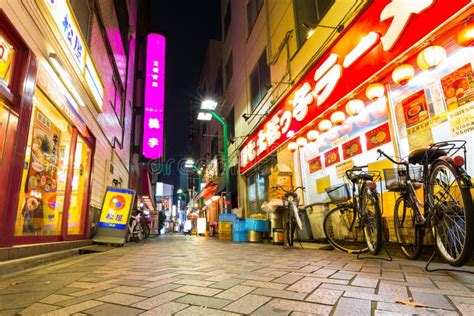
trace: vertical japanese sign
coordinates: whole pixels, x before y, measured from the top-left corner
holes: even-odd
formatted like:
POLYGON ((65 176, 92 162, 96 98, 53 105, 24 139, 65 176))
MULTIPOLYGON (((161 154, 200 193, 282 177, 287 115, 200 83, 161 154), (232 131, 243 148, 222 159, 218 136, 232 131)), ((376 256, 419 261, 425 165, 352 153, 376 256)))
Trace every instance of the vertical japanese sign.
POLYGON ((164 108, 164 90, 165 68, 165 52, 166 40, 161 34, 149 34, 147 38, 146 72, 145 87, 144 114, 143 141, 142 152, 144 157, 151 159, 159 159, 163 154, 163 130, 164 108))

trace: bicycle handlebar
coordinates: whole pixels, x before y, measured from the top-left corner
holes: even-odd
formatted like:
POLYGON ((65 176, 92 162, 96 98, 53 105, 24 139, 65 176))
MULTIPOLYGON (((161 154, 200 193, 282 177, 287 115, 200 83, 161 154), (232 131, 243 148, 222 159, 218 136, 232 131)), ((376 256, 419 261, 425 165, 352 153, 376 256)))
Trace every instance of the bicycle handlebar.
POLYGON ((279 189, 286 193, 293 193, 300 189, 300 190, 305 191, 305 187, 301 186, 296 187, 293 191, 287 190, 282 186, 281 185, 277 185, 272 188, 274 189, 279 189))
POLYGON ((380 156, 384 156, 385 157, 393 163, 399 165, 408 166, 408 163, 404 161, 399 162, 395 160, 391 157, 386 154, 386 153, 379 149, 376 151, 379 153, 379 158, 378 156, 377 161, 380 157, 380 156))

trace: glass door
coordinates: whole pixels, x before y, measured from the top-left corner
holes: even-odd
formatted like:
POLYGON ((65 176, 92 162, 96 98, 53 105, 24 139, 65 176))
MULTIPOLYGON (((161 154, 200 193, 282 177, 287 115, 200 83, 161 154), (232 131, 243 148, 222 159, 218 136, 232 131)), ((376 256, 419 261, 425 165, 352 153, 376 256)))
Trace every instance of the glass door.
POLYGON ((72 179, 71 184, 70 199, 67 222, 67 235, 81 235, 84 233, 84 229, 86 217, 89 182, 91 159, 91 149, 88 143, 78 134, 74 158, 72 179))

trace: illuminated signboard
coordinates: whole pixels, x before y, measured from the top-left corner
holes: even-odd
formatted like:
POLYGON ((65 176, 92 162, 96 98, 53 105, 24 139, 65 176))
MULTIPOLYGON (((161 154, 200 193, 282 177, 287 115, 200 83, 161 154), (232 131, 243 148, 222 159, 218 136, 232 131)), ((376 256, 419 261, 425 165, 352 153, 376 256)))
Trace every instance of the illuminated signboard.
POLYGON ((108 187, 106 193, 103 205, 102 207, 100 219, 98 225, 100 227, 119 229, 126 229, 129 216, 131 210, 133 205, 135 192, 132 190, 124 189, 120 188, 108 187))
POLYGON ((98 111, 102 111, 103 105, 104 87, 94 64, 91 58, 84 40, 83 40, 80 29, 74 17, 74 15, 69 5, 69 2, 65 0, 41 0, 51 17, 57 29, 60 33, 67 49, 74 57, 74 61, 80 70, 92 95, 94 103, 98 111))
POLYGON ((470 0, 448 1, 436 1, 432 0, 414 1, 380 0, 372 3, 335 43, 332 47, 300 81, 254 132, 246 140, 240 149, 240 172, 244 173, 280 146, 286 142, 296 133, 313 121, 327 109, 338 102, 376 73, 380 71, 389 64, 459 11, 470 4, 470 0))
POLYGON ((147 38, 146 76, 145 83, 144 116, 143 139, 142 153, 144 157, 151 159, 159 159, 163 154, 163 135, 164 103, 164 90, 165 68, 165 52, 166 40, 161 34, 149 34, 147 38))
POLYGON ((74 60, 82 71, 85 66, 85 57, 86 53, 85 48, 86 47, 81 35, 80 30, 74 18, 69 6, 68 1, 64 0, 43 0, 44 4, 51 15, 67 46, 68 50, 72 53, 75 58, 74 60))

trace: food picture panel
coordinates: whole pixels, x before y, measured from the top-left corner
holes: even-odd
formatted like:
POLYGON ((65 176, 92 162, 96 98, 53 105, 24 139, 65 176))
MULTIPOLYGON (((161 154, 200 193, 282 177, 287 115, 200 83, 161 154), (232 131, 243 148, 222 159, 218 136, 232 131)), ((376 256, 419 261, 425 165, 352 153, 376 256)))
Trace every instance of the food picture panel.
POLYGON ((346 160, 350 158, 358 155, 362 153, 362 148, 361 144, 360 137, 357 137, 343 144, 342 147, 344 160, 346 160))
POLYGON ((325 164, 326 168, 331 166, 339 162, 340 162, 339 146, 329 151, 324 154, 325 160, 325 164))
POLYGON ((428 113, 428 107, 426 99, 425 91, 423 90, 418 91, 402 101, 403 110, 405 121, 406 127, 409 128, 415 125, 428 119, 429 118, 428 113))
POLYGON ((312 173, 314 173, 321 170, 322 168, 321 160, 321 156, 319 156, 313 159, 308 161, 309 168, 309 172, 312 173))
POLYGON ((450 74, 440 79, 443 90, 448 110, 451 111, 468 103, 472 101, 474 97, 474 77, 472 67, 470 63, 469 63, 454 71, 450 74))
POLYGON ((365 133, 367 150, 370 150, 376 148, 385 144, 391 142, 390 130, 388 122, 387 122, 365 133))

